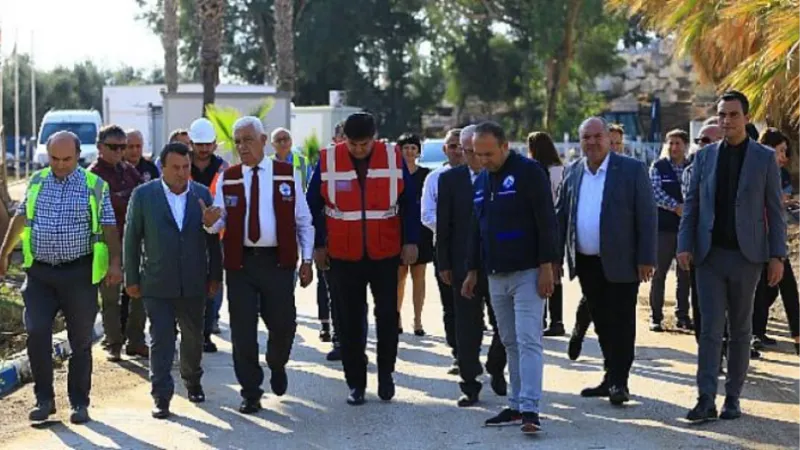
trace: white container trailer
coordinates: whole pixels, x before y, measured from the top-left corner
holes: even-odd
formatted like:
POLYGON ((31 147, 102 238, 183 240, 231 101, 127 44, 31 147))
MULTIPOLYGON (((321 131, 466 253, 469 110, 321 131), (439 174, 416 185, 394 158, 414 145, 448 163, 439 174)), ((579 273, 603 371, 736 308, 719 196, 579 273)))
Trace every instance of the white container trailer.
POLYGON ((362 110, 361 108, 349 106, 294 106, 292 110, 291 125, 291 129, 294 145, 301 148, 306 140, 313 135, 317 137, 321 146, 326 146, 332 141, 335 125, 339 122, 345 120, 349 115, 362 110))

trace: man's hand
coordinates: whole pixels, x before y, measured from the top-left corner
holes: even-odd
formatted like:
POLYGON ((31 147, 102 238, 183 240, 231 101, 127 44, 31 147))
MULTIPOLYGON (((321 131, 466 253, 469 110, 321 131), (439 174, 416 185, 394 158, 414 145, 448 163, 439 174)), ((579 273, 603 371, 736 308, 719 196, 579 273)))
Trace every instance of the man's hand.
POLYGON ((121 283, 123 279, 121 268, 119 264, 111 263, 109 266, 108 271, 105 277, 104 282, 106 286, 112 286, 117 285, 121 283))
POLYGON ((466 298, 472 298, 474 294, 474 289, 477 283, 477 271, 472 270, 468 272, 467 276, 461 287, 461 295, 466 298))
POLYGON ((129 297, 137 299, 141 298, 141 294, 140 290, 139 285, 129 285, 131 286, 126 286, 126 291, 129 297))
POLYGON ((640 281, 644 283, 649 282, 652 277, 654 270, 654 266, 648 265, 638 265, 638 273, 640 281))
POLYGON ((693 258, 692 253, 688 252, 682 252, 675 255, 679 266, 682 270, 689 271, 692 263, 693 258))
POLYGON ((439 271, 439 276, 442 282, 447 285, 450 286, 452 283, 452 271, 449 270, 439 271))
POLYGON ((554 288, 554 280, 553 267, 551 263, 540 264, 538 271, 538 279, 537 292, 541 298, 549 298, 553 294, 554 288))
POLYGON ((209 280, 207 283, 207 297, 210 298, 215 296, 219 290, 220 288, 221 282, 217 280, 209 280))
POLYGON ((311 284, 313 277, 313 273, 312 268, 310 263, 304 263, 300 265, 299 273, 300 285, 304 288, 311 284))
POLYGON ((319 270, 324 271, 329 270, 329 260, 327 248, 322 247, 320 248, 314 249, 313 256, 314 262, 319 270))
POLYGON ((683 210, 683 206, 684 205, 680 204, 675 208, 674 212, 680 217, 682 216, 683 210))
POLYGON ((202 198, 198 199, 201 209, 203 215, 202 218, 204 226, 211 228, 222 216, 222 208, 215 206, 208 207, 205 203, 202 198))
POLYGON ((402 247, 401 258, 403 265, 412 265, 417 262, 418 256, 418 248, 416 244, 407 244, 402 247))
POLYGON ((769 262, 768 269, 768 276, 767 280, 770 287, 775 287, 780 282, 783 277, 784 273, 784 263, 780 259, 776 258, 771 258, 769 262))

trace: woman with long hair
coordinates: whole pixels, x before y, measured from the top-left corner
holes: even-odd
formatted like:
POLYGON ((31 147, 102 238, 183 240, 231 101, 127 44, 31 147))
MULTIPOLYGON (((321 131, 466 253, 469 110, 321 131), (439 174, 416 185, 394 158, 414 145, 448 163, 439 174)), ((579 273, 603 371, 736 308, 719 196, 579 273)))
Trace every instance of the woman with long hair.
MULTIPOLYGON (((413 294, 414 318, 413 326, 415 336, 425 336, 421 321, 421 317, 425 296, 425 280, 427 264, 433 261, 433 232, 420 224, 421 230, 420 240, 418 246, 418 258, 416 263, 412 265, 400 265, 398 275, 398 285, 397 289, 398 297, 398 316, 401 313, 405 290, 405 284, 409 273, 411 273, 413 294)), ((421 154, 422 142, 419 136, 411 133, 405 133, 398 138, 397 145, 400 149, 412 179, 415 184, 421 201, 423 183, 431 170, 420 166, 416 162, 421 154)), ((398 320, 398 334, 403 332, 402 321, 398 320)))
MULTIPOLYGON (((554 204, 557 196, 557 191, 563 177, 564 166, 553 141, 549 134, 545 132, 532 132, 527 137, 529 157, 536 160, 543 166, 550 181, 554 204)), ((547 319, 547 313, 549 309, 550 325, 543 332, 544 336, 563 336, 565 332, 563 321, 563 289, 560 279, 557 279, 552 296, 548 299, 545 314, 545 323, 547 319)))

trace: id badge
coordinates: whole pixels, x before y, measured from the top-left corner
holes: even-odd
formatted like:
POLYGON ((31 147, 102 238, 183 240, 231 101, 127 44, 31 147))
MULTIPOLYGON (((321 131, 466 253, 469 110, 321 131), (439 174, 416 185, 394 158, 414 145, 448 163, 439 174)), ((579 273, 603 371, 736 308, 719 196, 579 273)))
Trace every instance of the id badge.
POLYGON ((236 207, 238 204, 238 200, 239 200, 238 196, 233 195, 229 195, 224 197, 224 202, 226 207, 236 207))

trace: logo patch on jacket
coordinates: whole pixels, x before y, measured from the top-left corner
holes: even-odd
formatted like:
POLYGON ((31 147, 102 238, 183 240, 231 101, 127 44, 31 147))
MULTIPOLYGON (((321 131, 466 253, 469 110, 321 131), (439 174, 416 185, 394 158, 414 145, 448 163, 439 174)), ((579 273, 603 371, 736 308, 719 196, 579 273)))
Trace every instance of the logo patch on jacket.
POLYGON ((352 184, 350 180, 339 180, 335 181, 335 187, 336 191, 348 192, 352 191, 352 184))
POLYGON ((238 204, 238 196, 234 195, 228 195, 224 196, 224 202, 226 207, 236 207, 238 204))
POLYGON ((514 185, 515 181, 515 179, 513 175, 508 175, 503 181, 502 186, 507 190, 511 189, 514 185))
POLYGON ((284 182, 279 185, 279 191, 280 193, 283 197, 287 197, 291 195, 291 188, 288 184, 284 182))

